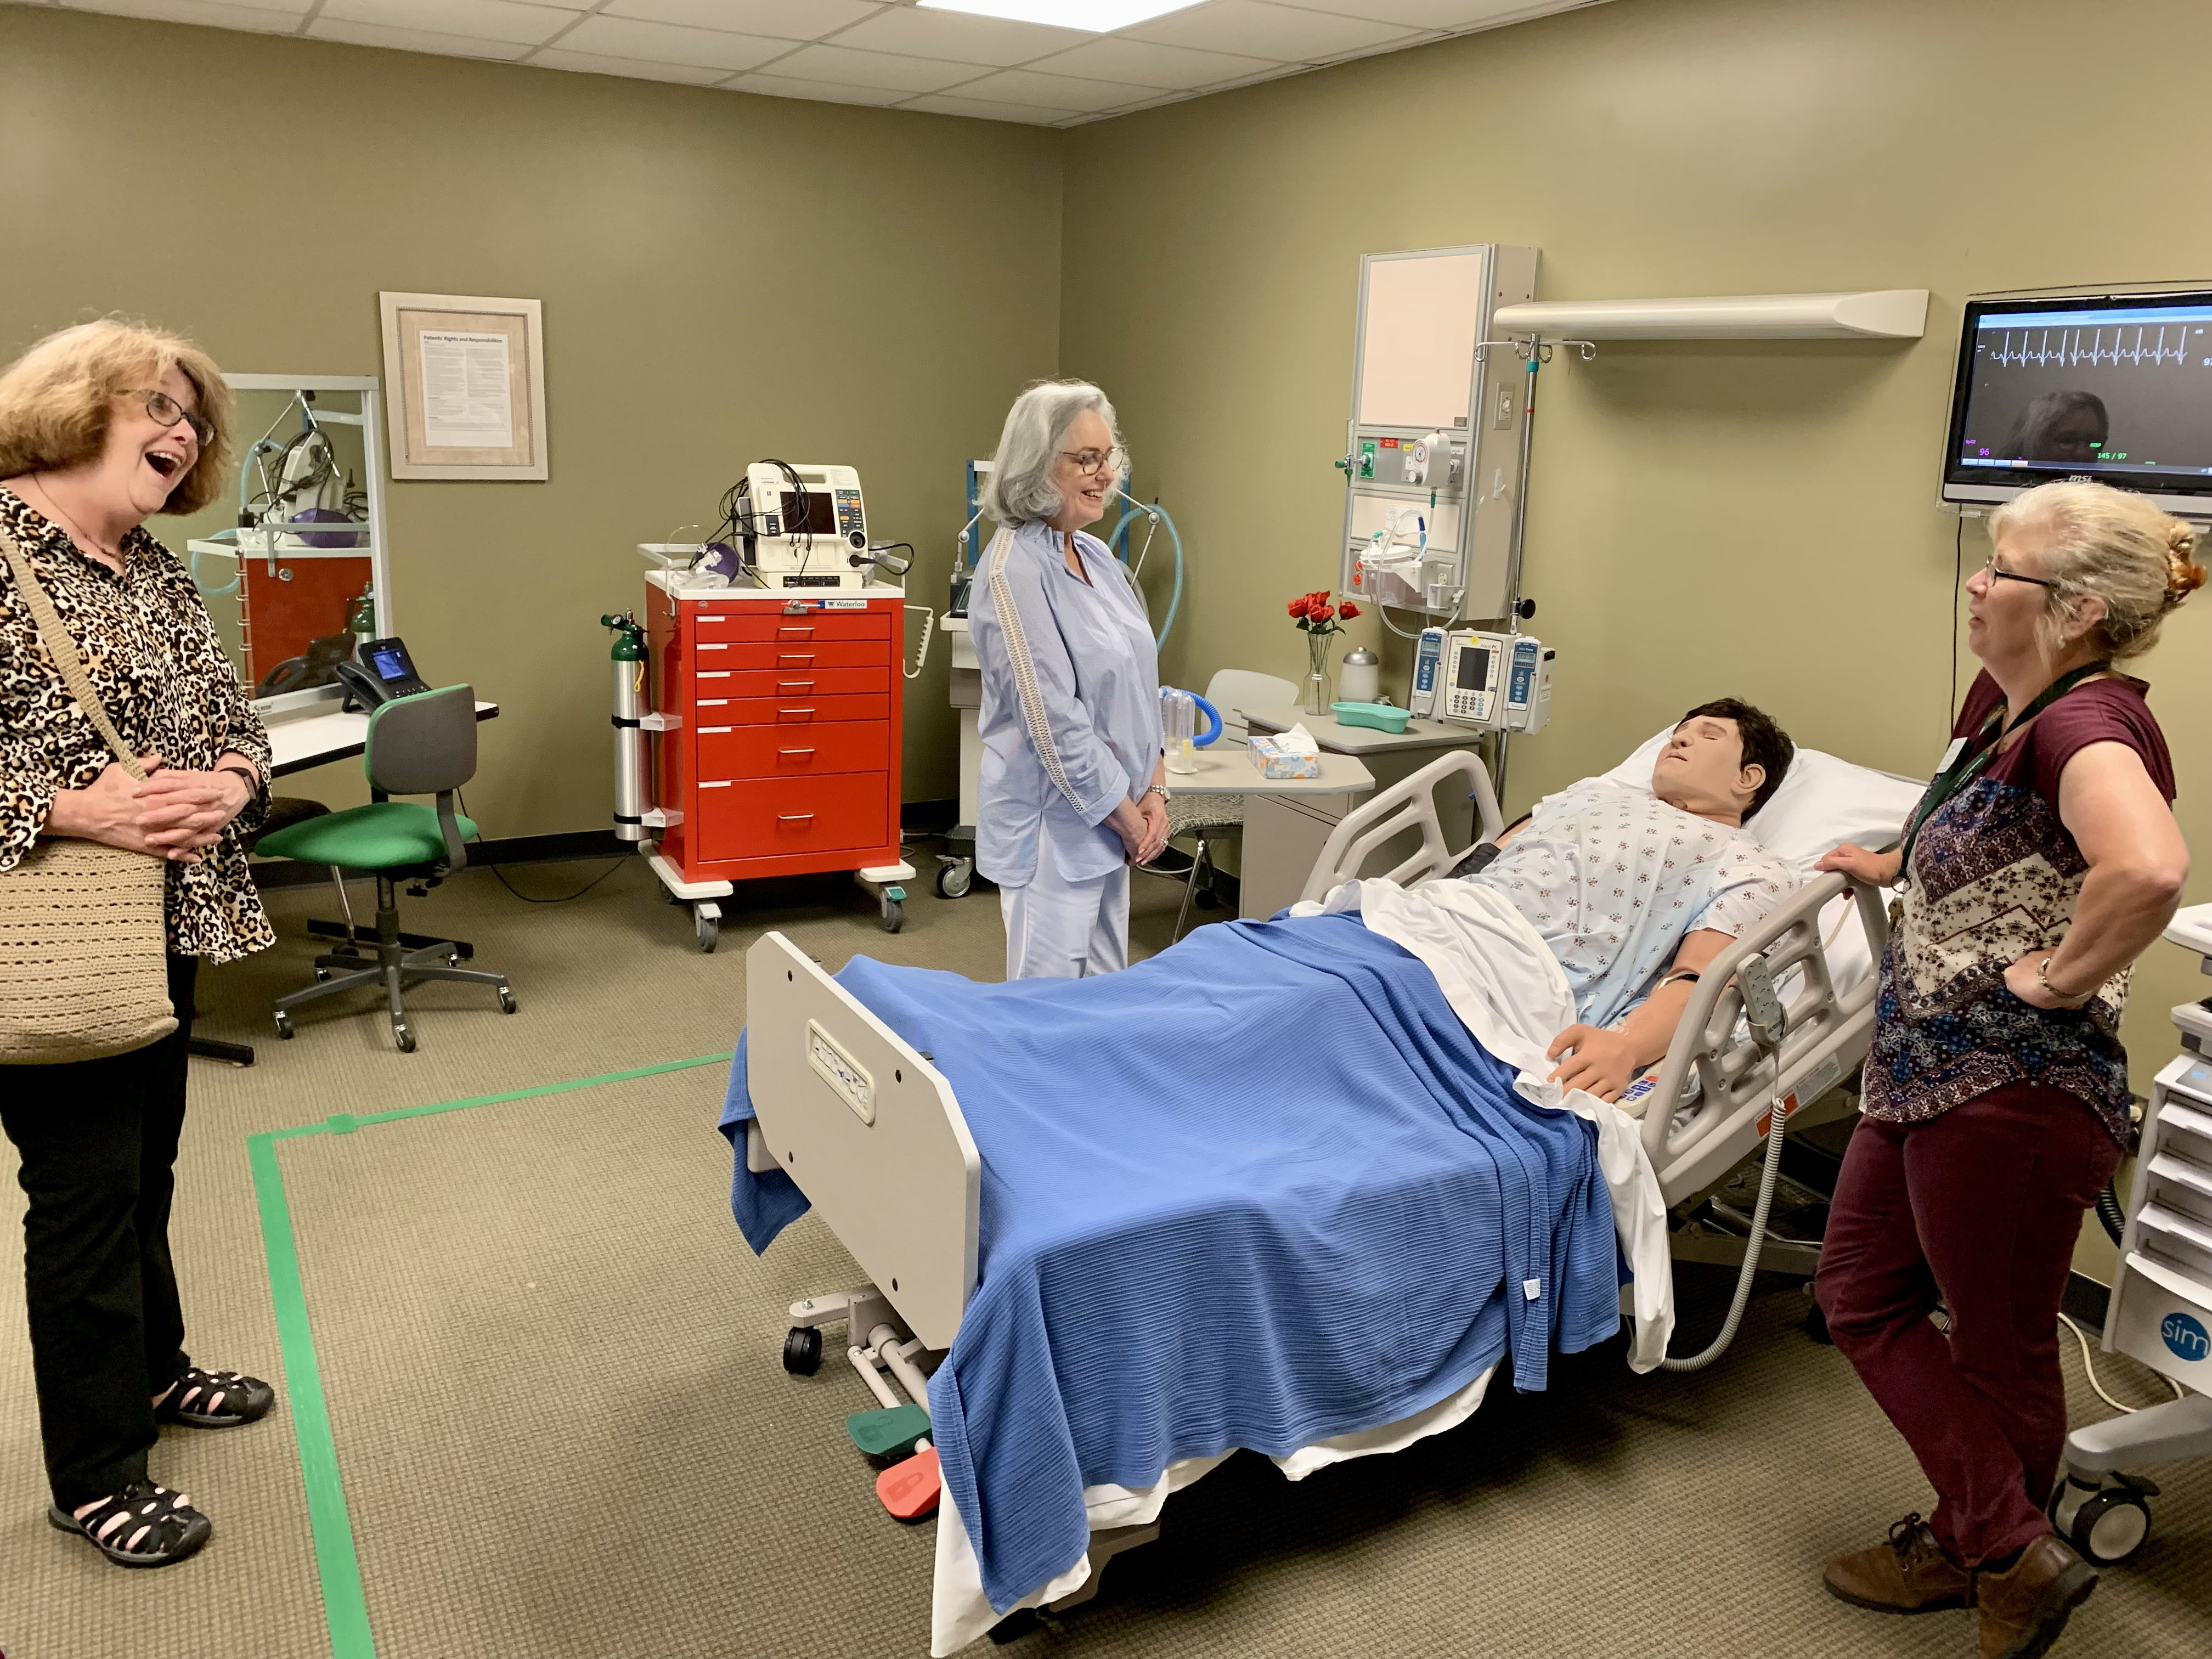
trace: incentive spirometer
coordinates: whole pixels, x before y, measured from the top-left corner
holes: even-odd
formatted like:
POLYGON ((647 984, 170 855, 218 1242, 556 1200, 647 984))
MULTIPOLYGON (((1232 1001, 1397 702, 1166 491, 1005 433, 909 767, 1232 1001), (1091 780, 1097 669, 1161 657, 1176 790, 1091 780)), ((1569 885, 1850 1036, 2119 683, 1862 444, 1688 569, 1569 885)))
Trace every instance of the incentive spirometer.
MULTIPOLYGON (((1468 629, 1443 634, 1438 652, 1432 710, 1434 716, 1448 722, 1496 732, 1532 733, 1541 731, 1549 720, 1554 651, 1531 635, 1468 629)), ((1417 654, 1413 696, 1419 698, 1426 642, 1425 633, 1422 654, 1417 654)))

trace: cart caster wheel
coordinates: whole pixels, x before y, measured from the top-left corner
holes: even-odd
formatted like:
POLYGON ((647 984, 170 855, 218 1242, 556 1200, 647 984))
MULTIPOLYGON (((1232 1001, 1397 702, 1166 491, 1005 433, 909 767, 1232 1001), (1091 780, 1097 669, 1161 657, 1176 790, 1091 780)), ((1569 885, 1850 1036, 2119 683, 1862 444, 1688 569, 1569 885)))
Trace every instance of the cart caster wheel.
POLYGON ((327 982, 332 976, 331 971, 325 968, 319 967, 314 969, 316 980, 319 982, 327 982))
POLYGON ((275 1015, 275 1024, 281 1039, 289 1041, 295 1037, 295 1030, 289 1014, 279 1011, 275 1015))
POLYGON ((671 890, 665 885, 659 885, 659 890, 665 903, 673 906, 681 905, 686 902, 681 896, 671 890))
POLYGON ((395 1021, 392 1027, 395 1042, 398 1050, 403 1053, 413 1053, 416 1048, 416 1041, 410 1029, 403 1022, 395 1021))
POLYGON ((971 890, 973 874, 973 861, 962 857, 940 865, 935 881, 936 890, 940 897, 955 900, 964 896, 971 890))
POLYGON ((499 988, 498 995, 501 1010, 504 1014, 512 1015, 517 1012, 517 1003, 510 989, 503 986, 499 988))
POLYGON ((789 1329, 783 1346, 782 1363, 787 1372, 799 1376, 812 1376, 818 1370, 822 1352, 822 1338, 818 1329, 811 1327, 793 1327, 789 1329))
POLYGON ((695 914, 695 929, 699 950, 703 953, 712 953, 715 950, 719 936, 720 919, 695 914))
POLYGON ((2100 1568, 2124 1562, 2142 1548, 2150 1532, 2151 1516, 2148 1498, 2132 1482, 2105 1488, 2080 1504, 2065 1531, 2069 1541, 2083 1558, 2100 1568))
POLYGON ((903 901, 900 898, 893 898, 887 892, 882 902, 880 921, 884 932, 895 933, 902 929, 903 919, 903 901))

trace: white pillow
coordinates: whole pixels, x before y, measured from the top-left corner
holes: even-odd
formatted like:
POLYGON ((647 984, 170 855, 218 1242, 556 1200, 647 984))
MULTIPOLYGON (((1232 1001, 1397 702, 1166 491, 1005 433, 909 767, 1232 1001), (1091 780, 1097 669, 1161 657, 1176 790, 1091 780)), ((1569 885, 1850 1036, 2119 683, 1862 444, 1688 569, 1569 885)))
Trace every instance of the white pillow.
MULTIPOLYGON (((1802 879, 1811 879, 1816 860, 1846 840, 1873 849, 1897 840, 1927 784, 1849 763, 1823 751, 1798 748, 1782 786, 1743 827, 1763 847, 1790 862, 1802 879)), ((1674 728, 1669 726, 1650 738, 1602 778, 1650 792, 1653 768, 1674 728)))

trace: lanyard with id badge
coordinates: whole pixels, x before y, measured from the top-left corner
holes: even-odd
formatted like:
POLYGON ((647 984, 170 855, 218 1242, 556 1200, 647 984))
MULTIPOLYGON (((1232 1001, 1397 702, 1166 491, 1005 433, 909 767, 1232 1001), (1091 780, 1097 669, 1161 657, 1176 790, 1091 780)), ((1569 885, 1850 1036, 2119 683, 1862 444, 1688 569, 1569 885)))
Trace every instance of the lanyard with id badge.
POLYGON ((2029 703, 2016 719, 2008 722, 2002 705, 1992 710, 1972 737, 1955 738, 1945 753, 1942 766, 1915 812, 1901 842, 1900 874, 1910 873, 1911 853, 1920 830, 1949 799, 1982 775, 1996 758, 2003 735, 2025 725, 2082 683, 2109 670, 2109 661, 2100 660, 2081 666, 2059 678, 2029 703))

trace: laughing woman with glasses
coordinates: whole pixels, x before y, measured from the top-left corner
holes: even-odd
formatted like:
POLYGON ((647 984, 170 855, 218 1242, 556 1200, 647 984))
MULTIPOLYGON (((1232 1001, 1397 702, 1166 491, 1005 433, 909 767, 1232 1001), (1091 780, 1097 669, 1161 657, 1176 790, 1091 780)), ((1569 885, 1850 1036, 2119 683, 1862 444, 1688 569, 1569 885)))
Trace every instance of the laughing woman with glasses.
POLYGON ((0 580, 0 883, 41 836, 88 840, 166 859, 168 990, 178 1028, 149 1047, 100 1060, 13 1068, 0 1077, 0 1125, 18 1150, 25 1213, 25 1279, 33 1371, 54 1527, 84 1537, 116 1565, 152 1568, 185 1559, 207 1540, 212 1525, 185 1496, 151 1481, 147 1461, 163 1423, 210 1430, 245 1425, 268 1413, 273 1391, 258 1379, 191 1364, 168 1240, 173 1163, 182 1131, 197 963, 234 959, 274 942, 247 872, 243 839, 264 811, 270 751, 266 734, 184 567, 143 527, 153 514, 191 514, 219 498, 227 462, 230 395, 213 362, 175 335, 106 319, 52 335, 0 374, 0 538, 13 544, 0 580), (149 776, 135 783, 65 685, 40 636, 15 561, 45 593, 84 659, 94 690, 149 776))
POLYGON ((1130 866, 1158 857, 1168 834, 1156 645, 1143 602, 1108 546, 1084 531, 1102 518, 1126 471, 1110 404, 1098 387, 1080 382, 1043 382, 1025 391, 1009 411, 981 506, 1000 529, 983 556, 969 629, 982 675, 979 727, 982 745, 976 848, 977 869, 1000 886, 1007 936, 1007 977, 1078 977, 1115 971, 1127 965, 1130 866))
POLYGON ((2190 865, 2172 810, 2174 771, 2142 683, 2114 666, 2151 648, 2164 617, 2205 580, 2192 530, 2141 499, 2095 483, 2053 483, 2027 491, 1992 516, 1993 556, 1968 582, 1971 647, 1984 665, 1960 708, 1951 747, 1896 852, 1841 846, 1819 866, 1900 889, 1896 927, 1883 961, 1863 1109, 1835 1194, 1815 1289, 1834 1339, 1913 1450, 1938 1498, 1926 1522, 1915 1512, 1891 1528, 1889 1540, 1832 1563, 1826 1582, 1838 1598, 1889 1613, 1976 1607, 1984 1659, 2044 1654, 2097 1576, 2053 1531, 2043 1508, 2057 1477, 2067 1425, 2056 1324, 2081 1220, 2120 1162, 2130 1127, 2129 1071, 2118 1034, 2132 963, 2172 918, 2190 865), (1948 1334, 1929 1320, 1939 1300, 1948 1310, 1948 1334))

